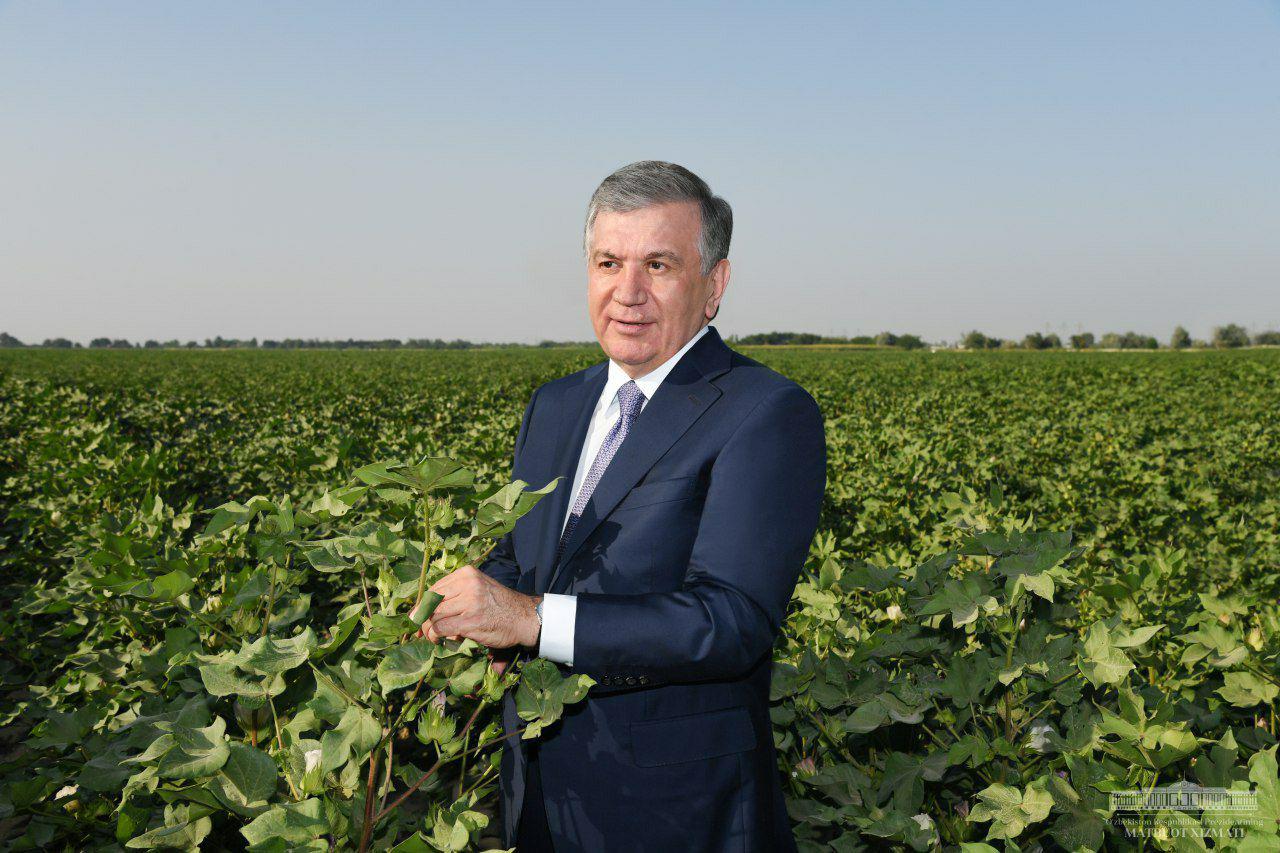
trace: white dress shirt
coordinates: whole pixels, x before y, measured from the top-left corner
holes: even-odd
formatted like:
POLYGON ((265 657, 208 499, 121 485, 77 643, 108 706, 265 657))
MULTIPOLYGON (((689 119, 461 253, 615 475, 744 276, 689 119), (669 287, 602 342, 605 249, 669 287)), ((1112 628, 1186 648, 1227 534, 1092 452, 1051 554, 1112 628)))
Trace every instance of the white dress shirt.
MULTIPOLYGON (((619 388, 631 379, 617 363, 610 359, 606 383, 593 411, 576 469, 572 488, 561 530, 562 535, 576 498, 591 466, 608 433, 620 418, 620 407, 616 398, 619 388)), ((538 656, 572 666, 574 632, 576 617, 576 595, 546 593, 543 597, 543 619, 539 643, 538 656)), ((684 346, 662 364, 634 381, 644 395, 641 412, 678 360, 708 331, 705 324, 684 346)))

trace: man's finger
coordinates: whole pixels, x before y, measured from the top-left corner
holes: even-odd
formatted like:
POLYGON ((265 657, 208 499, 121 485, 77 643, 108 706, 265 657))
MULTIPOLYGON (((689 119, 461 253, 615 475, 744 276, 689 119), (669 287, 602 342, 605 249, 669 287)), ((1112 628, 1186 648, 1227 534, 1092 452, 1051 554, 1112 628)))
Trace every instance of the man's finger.
POLYGON ((438 587, 432 586, 432 591, 439 593, 446 601, 465 593, 475 587, 473 580, 464 577, 458 579, 447 585, 443 585, 442 581, 438 587))
POLYGON ((427 588, 431 591, 444 595, 448 589, 452 587, 455 582, 454 576, 457 572, 451 572, 433 583, 427 588))
POLYGON ((458 596, 451 598, 446 598, 439 603, 428 621, 436 622, 441 619, 461 614, 467 609, 458 596))
POLYGON ((460 581, 464 581, 473 576, 473 573, 478 573, 474 566, 464 565, 453 570, 432 584, 428 589, 442 594, 451 589, 460 581))

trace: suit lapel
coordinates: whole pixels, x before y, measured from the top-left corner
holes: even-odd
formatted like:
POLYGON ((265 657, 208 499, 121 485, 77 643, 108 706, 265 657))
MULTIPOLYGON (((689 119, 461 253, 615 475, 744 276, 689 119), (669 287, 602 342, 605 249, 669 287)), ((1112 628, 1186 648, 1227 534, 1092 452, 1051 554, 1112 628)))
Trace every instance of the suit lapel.
POLYGON ((588 369, 581 382, 566 391, 560 405, 560 418, 553 455, 553 464, 547 480, 559 476, 563 477, 546 501, 550 507, 543 517, 538 540, 541 544, 535 566, 534 587, 539 592, 545 589, 549 578, 566 511, 568 507, 577 466, 592 413, 607 380, 607 361, 588 369))
MULTIPOLYGON (((627 437, 620 446, 590 497, 558 563, 549 571, 550 578, 537 592, 553 591, 564 573, 563 569, 601 522, 648 471, 722 393, 710 380, 727 369, 732 353, 712 327, 675 365, 636 419, 627 437)), ((576 453, 580 454, 590 410, 589 406, 584 415, 580 415, 575 436, 576 453)), ((557 525, 549 538, 550 548, 541 564, 551 566, 560 532, 557 525)), ((567 503, 567 488, 565 500, 558 504, 558 518, 563 516, 567 503)), ((603 386, 601 379, 595 384, 594 402, 603 386)), ((574 472, 570 466, 568 476, 570 487, 574 472)))

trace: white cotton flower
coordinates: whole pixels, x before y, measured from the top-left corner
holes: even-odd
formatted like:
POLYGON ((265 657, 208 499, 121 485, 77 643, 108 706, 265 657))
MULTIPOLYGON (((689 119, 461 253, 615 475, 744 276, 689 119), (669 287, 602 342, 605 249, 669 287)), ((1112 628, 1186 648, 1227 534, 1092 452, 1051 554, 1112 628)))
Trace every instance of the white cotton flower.
POLYGON ((1049 745, 1048 734, 1055 732, 1051 725, 1045 724, 1031 726, 1030 735, 1027 742, 1027 747, 1032 750, 1039 752, 1043 752, 1049 745))
POLYGON ((305 772, 309 773, 321 765, 322 751, 318 749, 307 750, 304 756, 305 762, 305 772))
POLYGON ((74 785, 68 785, 62 788, 56 793, 54 798, 55 800, 60 799, 65 796, 71 796, 76 794, 78 790, 78 786, 74 785))
POLYGON ((903 616, 901 608, 898 604, 890 604, 885 610, 886 617, 894 621, 901 619, 903 616))
POLYGON ((934 829, 934 823, 931 817, 924 813, 913 815, 912 818, 919 826, 921 830, 928 831, 934 829))

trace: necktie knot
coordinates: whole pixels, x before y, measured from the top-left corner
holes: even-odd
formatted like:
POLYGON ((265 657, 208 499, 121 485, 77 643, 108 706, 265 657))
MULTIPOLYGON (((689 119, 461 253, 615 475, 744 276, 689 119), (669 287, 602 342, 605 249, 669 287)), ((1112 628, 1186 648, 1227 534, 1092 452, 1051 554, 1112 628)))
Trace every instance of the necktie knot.
POLYGON ((633 379, 621 386, 617 392, 622 419, 629 423, 639 414, 642 404, 646 398, 633 379))

